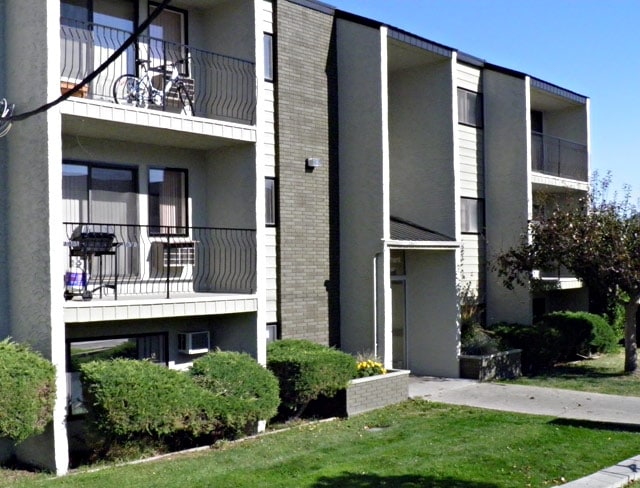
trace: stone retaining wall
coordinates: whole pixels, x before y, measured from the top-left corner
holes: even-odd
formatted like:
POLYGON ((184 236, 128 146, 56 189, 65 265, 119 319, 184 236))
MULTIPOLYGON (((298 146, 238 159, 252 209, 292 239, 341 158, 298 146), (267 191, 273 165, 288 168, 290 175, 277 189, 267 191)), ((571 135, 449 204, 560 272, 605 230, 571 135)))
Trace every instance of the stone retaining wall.
POLYGON ((346 410, 347 416, 352 416, 372 410, 404 401, 408 399, 409 370, 393 370, 384 375, 379 375, 352 380, 346 391, 346 410))

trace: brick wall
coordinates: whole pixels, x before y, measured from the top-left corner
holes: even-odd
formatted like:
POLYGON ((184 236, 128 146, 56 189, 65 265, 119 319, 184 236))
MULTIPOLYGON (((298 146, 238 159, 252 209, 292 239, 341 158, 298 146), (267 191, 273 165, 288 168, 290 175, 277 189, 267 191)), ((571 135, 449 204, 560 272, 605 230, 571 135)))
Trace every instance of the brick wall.
POLYGON ((347 399, 346 411, 348 416, 351 416, 393 404, 402 402, 408 399, 408 392, 409 370, 398 370, 381 375, 353 380, 347 389, 346 395, 347 399))
POLYGON ((305 338, 322 344, 339 345, 338 276, 338 225, 337 178, 336 75, 332 16, 283 0, 275 2, 275 40, 276 164, 279 192, 278 258, 279 262, 279 297, 278 301, 282 338, 305 338), (321 158, 323 165, 311 171, 305 167, 305 160, 310 157, 321 158))

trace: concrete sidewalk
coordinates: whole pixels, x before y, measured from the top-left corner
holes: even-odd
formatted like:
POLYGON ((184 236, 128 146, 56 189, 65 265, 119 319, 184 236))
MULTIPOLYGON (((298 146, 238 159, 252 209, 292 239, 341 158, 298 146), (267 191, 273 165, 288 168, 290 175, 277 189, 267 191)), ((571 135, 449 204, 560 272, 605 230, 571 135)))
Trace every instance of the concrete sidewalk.
MULTIPOLYGON (((409 397, 414 398, 422 398, 430 401, 527 414, 551 416, 555 418, 613 424, 640 428, 640 397, 629 397, 555 389, 496 383, 484 383, 473 380, 411 376, 409 383, 409 397)), ((640 455, 581 479, 562 485, 567 488, 622 488, 632 481, 640 480, 640 455)))

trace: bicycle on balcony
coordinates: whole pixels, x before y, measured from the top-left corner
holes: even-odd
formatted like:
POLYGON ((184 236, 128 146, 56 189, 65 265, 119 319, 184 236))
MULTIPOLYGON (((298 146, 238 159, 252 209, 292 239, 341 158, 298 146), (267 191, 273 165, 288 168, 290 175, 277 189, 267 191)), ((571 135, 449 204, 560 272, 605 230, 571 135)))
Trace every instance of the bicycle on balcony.
POLYGON ((133 106, 138 108, 157 107, 165 110, 169 105, 175 106, 181 115, 193 116, 194 112, 192 96, 189 91, 188 86, 189 79, 182 75, 178 68, 179 64, 187 63, 187 59, 151 67, 149 60, 141 60, 137 61, 143 75, 139 76, 129 74, 124 74, 116 79, 112 88, 113 96, 117 104, 133 106), (158 73, 158 76, 151 76, 150 73, 158 73))

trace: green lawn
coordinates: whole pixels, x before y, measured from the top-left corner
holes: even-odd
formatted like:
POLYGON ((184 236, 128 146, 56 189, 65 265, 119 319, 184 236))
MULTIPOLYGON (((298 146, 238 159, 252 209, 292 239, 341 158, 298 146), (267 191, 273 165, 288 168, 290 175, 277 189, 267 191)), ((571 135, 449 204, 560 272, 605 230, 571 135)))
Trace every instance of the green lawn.
POLYGON ((76 474, 58 479, 40 476, 9 482, 4 486, 17 487, 115 487, 181 487, 312 487, 316 488, 433 487, 450 488, 545 487, 581 477, 640 453, 640 433, 585 424, 556 421, 552 418, 495 412, 419 401, 410 401, 403 404, 345 420, 303 425, 284 431, 194 454, 176 456, 171 459, 130 466, 110 467, 97 472, 76 474))
POLYGON ((622 346, 616 353, 603 355, 596 359, 578 361, 558 366, 547 374, 531 377, 524 377, 507 382, 513 383, 547 387, 570 389, 574 390, 630 396, 640 396, 640 375, 629 375, 624 373, 624 350, 622 346))

